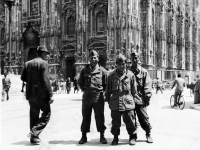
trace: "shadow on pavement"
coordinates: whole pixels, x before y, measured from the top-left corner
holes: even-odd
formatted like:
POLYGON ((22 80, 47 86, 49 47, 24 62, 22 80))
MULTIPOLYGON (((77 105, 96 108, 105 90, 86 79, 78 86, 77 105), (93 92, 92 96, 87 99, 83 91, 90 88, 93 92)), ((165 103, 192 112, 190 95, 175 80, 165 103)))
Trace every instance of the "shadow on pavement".
MULTIPOLYGON (((49 144, 56 144, 69 145, 84 146, 98 146, 98 147, 100 146, 105 147, 112 146, 111 143, 113 139, 114 138, 106 138, 108 142, 107 144, 102 144, 99 142, 99 138, 97 139, 93 139, 89 141, 84 144, 78 144, 78 141, 73 140, 63 141, 64 140, 58 141, 49 141, 49 144)), ((129 137, 127 137, 127 139, 120 139, 119 137, 119 142, 118 144, 119 146, 122 145, 120 146, 125 145, 129 145, 129 137)), ((147 141, 138 140, 140 141, 136 141, 139 142, 145 142, 147 141)))
POLYGON ((82 98, 78 99, 79 98, 75 99, 71 98, 68 100, 73 101, 82 101, 82 98))
POLYGON ((21 142, 12 143, 12 145, 16 145, 29 146, 40 146, 38 145, 31 144, 29 141, 19 141, 21 142))

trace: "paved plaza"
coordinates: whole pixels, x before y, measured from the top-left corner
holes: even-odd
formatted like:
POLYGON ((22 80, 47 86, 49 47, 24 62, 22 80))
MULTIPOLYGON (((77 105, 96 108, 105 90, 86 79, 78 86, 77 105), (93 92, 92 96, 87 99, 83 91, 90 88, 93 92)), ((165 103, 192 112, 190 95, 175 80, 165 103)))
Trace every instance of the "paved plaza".
POLYGON ((80 127, 82 119, 81 110, 81 99, 82 93, 76 94, 72 92, 69 94, 54 94, 55 100, 51 106, 52 110, 52 115, 49 123, 40 136, 42 141, 41 145, 34 146, 30 144, 27 135, 29 132, 29 106, 22 93, 12 93, 9 101, 1 102, 1 150, 65 150, 63 149, 72 150, 95 150, 119 149, 150 150, 196 150, 200 149, 200 118, 199 120, 200 113, 198 105, 193 106, 193 97, 189 97, 189 91, 187 88, 184 93, 186 104, 185 109, 181 110, 177 108, 171 108, 169 102, 169 97, 173 94, 173 90, 164 91, 164 94, 158 93, 156 95, 154 91, 148 111, 153 129, 152 131, 152 135, 154 142, 153 144, 146 143, 145 133, 139 126, 138 133, 138 138, 135 146, 130 146, 128 143, 128 135, 124 123, 122 123, 121 129, 121 133, 119 137, 119 146, 112 146, 111 144, 113 137, 110 132, 111 126, 111 121, 110 110, 107 103, 105 105, 105 122, 107 129, 104 136, 108 139, 108 144, 102 145, 99 141, 99 134, 96 130, 96 127, 93 114, 92 118, 91 131, 88 135, 88 142, 83 145, 79 145, 78 142, 81 137, 80 127))

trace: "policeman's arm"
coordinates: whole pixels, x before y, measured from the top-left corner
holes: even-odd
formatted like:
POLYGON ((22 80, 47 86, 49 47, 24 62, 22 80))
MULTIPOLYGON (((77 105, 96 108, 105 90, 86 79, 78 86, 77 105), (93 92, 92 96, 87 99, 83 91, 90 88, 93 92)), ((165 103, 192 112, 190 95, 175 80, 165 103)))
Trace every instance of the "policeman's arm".
POLYGON ((50 82, 49 77, 48 67, 48 63, 49 62, 45 61, 44 62, 41 66, 42 71, 41 74, 42 76, 41 77, 48 92, 50 97, 54 96, 53 95, 53 94, 50 82))
POLYGON ((81 90, 84 91, 84 73, 82 69, 80 75, 80 76, 78 80, 78 84, 79 84, 81 90))
POLYGON ((152 90, 151 81, 152 83, 150 76, 148 72, 145 72, 144 81, 144 89, 145 97, 150 99, 152 95, 152 90))

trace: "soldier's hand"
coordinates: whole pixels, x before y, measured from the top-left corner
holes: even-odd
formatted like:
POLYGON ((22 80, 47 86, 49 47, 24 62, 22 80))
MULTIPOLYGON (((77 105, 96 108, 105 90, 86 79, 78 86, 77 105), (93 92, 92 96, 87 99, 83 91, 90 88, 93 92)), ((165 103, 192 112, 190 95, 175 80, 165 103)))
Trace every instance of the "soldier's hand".
POLYGON ((53 95, 51 98, 50 96, 49 104, 52 104, 54 101, 53 95))
POLYGON ((149 106, 149 101, 146 101, 145 104, 145 106, 149 106))

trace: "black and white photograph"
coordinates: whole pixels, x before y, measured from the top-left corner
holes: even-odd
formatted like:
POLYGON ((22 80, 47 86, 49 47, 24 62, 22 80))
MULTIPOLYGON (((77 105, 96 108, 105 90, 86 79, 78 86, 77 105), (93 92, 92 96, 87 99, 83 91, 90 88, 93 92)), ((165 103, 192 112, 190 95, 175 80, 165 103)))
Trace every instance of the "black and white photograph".
POLYGON ((200 0, 0 0, 0 115, 0 136, 0 150, 6 150, 123 150, 200 150, 200 0))

